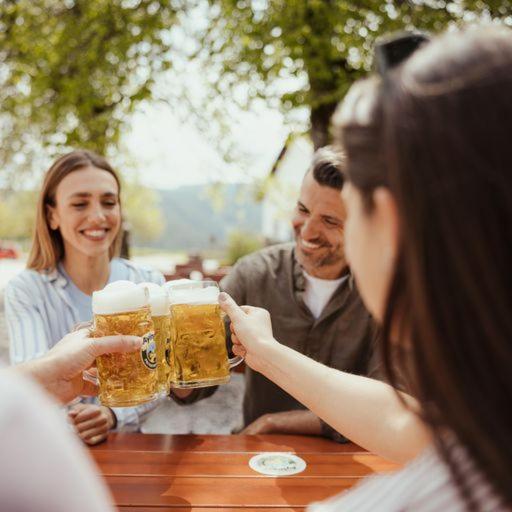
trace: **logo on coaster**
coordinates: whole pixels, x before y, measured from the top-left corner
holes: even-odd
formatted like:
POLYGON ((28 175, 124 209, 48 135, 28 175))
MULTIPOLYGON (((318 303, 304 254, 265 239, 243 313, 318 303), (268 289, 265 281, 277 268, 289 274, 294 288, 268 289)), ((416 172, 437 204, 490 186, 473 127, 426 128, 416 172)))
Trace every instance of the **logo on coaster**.
POLYGON ((143 342, 141 348, 141 354, 142 360, 145 366, 151 370, 156 369, 157 365, 157 361, 156 346, 154 338, 154 333, 150 332, 143 336, 143 342))
POLYGON ((293 454, 276 452, 270 452, 257 455, 251 458, 249 462, 249 465, 253 470, 265 475, 274 476, 287 476, 299 473, 306 469, 306 462, 301 458, 293 454))

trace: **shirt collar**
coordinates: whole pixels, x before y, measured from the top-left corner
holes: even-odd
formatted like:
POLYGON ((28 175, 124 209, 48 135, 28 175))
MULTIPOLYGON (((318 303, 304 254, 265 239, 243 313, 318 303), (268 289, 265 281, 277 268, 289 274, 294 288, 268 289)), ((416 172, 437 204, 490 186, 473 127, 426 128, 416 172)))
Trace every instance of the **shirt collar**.
MULTIPOLYGON (((304 292, 306 287, 306 280, 303 269, 298 260, 296 255, 295 246, 292 250, 292 272, 294 287, 296 291, 304 292)), ((354 279, 349 267, 347 273, 343 276, 348 276, 348 284, 351 291, 354 287, 354 279)), ((345 279, 342 283, 346 283, 345 279)))
POLYGON ((47 270, 42 273, 42 278, 46 281, 54 284, 62 288, 66 287, 68 283, 68 279, 60 270, 58 266, 51 270, 47 270))

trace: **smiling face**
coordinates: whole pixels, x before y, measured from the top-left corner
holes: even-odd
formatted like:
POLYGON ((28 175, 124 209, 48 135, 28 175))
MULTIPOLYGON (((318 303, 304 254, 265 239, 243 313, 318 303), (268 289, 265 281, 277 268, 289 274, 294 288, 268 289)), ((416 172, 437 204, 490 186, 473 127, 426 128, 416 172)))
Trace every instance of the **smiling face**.
POLYGON ((65 257, 69 258, 76 254, 92 258, 107 255, 110 247, 114 241, 121 225, 121 215, 118 184, 110 172, 90 166, 72 172, 62 179, 55 192, 55 206, 48 206, 48 220, 51 229, 60 231, 64 244, 65 257))
POLYGON ((320 185, 314 178, 313 172, 308 172, 304 178, 292 223, 295 235, 297 259, 306 272, 312 276, 323 279, 335 279, 341 276, 346 267, 346 263, 343 246, 344 225, 346 214, 340 191, 334 188, 320 185))

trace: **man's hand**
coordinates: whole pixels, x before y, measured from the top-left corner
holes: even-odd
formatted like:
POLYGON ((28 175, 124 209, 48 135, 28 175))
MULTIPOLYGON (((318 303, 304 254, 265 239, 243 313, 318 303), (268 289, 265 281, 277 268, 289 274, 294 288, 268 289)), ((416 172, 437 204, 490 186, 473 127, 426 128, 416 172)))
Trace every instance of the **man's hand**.
POLYGON ((91 404, 76 404, 68 413, 70 421, 74 426, 77 433, 84 442, 89 445, 95 445, 106 439, 110 430, 115 426, 116 420, 114 413, 110 408, 101 405, 91 404))
POLYGON ((308 410, 294 410, 275 413, 270 413, 263 415, 239 432, 239 434, 249 435, 272 434, 316 435, 321 435, 322 431, 321 423, 318 417, 308 410))
POLYGON ((177 397, 182 400, 187 398, 192 394, 193 390, 194 389, 187 389, 173 388, 172 385, 169 392, 173 394, 177 397))
POLYGON ((67 335, 46 354, 38 359, 13 367, 12 371, 21 371, 35 379, 51 394, 64 403, 69 401, 80 395, 96 395, 98 391, 97 385, 92 382, 84 380, 83 372, 93 366, 96 357, 104 354, 129 352, 140 350, 142 339, 138 337, 117 335, 98 338, 88 338, 88 329, 82 329, 67 335))

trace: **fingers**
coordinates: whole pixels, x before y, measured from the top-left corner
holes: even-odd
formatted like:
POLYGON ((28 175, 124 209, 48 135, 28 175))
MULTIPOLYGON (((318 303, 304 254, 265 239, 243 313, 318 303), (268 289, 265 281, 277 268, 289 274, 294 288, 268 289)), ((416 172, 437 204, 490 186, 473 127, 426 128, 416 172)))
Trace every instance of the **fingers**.
POLYGON ((75 422, 75 428, 79 434, 84 434, 87 432, 92 431, 96 432, 92 435, 96 435, 102 431, 108 432, 108 419, 102 415, 98 416, 88 420, 79 422, 75 422))
POLYGON ((222 291, 219 295, 219 304, 222 310, 229 316, 232 321, 237 321, 235 320, 242 317, 246 314, 244 312, 228 294, 222 291))
POLYGON ((79 434, 83 441, 87 444, 91 446, 95 445, 106 439, 108 435, 108 431, 105 431, 101 429, 93 429, 79 434))
POLYGON ((101 410, 98 405, 90 404, 84 404, 85 406, 75 417, 75 424, 89 420, 101 414, 101 410))
POLYGON ((232 349, 233 354, 236 356, 240 356, 245 358, 246 356, 247 351, 246 350, 243 346, 239 345, 234 345, 232 349))
POLYGON ((142 344, 142 338, 134 336, 118 335, 113 336, 107 336, 99 338, 90 338, 88 341, 95 357, 109 353, 117 353, 132 352, 140 349, 142 344))

